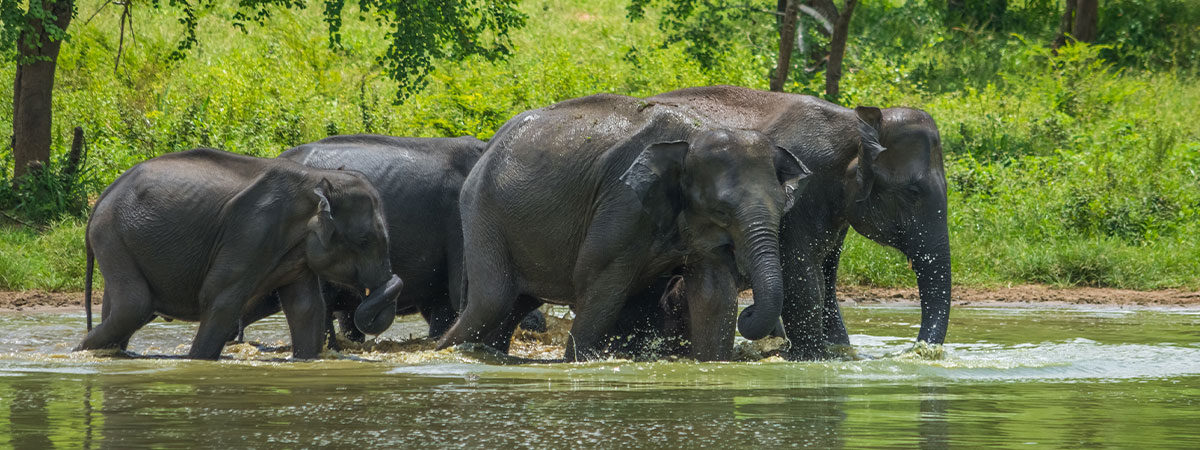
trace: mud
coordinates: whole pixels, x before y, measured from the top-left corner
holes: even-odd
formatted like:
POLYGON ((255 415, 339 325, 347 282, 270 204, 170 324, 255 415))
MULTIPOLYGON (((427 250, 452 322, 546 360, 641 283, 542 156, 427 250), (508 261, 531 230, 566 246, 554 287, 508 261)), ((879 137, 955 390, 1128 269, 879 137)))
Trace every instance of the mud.
MULTIPOLYGON (((1104 288, 1061 288, 1039 285, 1020 285, 1009 287, 988 288, 970 287, 954 287, 953 304, 957 306, 1034 306, 1038 305, 1053 306, 1144 306, 1167 307, 1200 307, 1200 290, 1170 289, 1166 290, 1144 291, 1104 288)), ((82 307, 83 292, 48 292, 32 290, 28 291, 0 291, 0 312, 57 310, 82 307)), ((851 286, 841 288, 838 299, 845 304, 915 304, 919 302, 917 288, 886 288, 851 286)), ((739 299, 743 303, 751 302, 751 291, 745 291, 739 299)), ((96 291, 93 296, 93 305, 100 305, 102 292, 96 291)))

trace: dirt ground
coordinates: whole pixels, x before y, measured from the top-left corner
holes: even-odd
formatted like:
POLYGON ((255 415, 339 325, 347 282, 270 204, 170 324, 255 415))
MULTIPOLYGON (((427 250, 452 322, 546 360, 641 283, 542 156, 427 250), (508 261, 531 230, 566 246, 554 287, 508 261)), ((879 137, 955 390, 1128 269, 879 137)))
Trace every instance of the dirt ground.
MULTIPOLYGON (((1140 306, 1163 307, 1200 307, 1200 291, 1176 290, 1141 291, 1099 288, 1059 288, 1037 285, 1023 285, 1011 287, 991 288, 955 287, 953 293, 953 306, 1031 306, 1035 305, 1052 306, 1140 306)), ((22 311, 81 308, 84 292, 46 292, 33 290, 20 292, 12 291, 0 291, 0 311, 22 311)), ((878 288, 852 286, 840 288, 839 301, 849 305, 900 304, 918 304, 918 292, 916 288, 878 288)), ((93 304, 100 305, 101 292, 96 291, 93 296, 93 304)), ((742 300, 748 302, 752 293, 748 292, 742 294, 742 300)))

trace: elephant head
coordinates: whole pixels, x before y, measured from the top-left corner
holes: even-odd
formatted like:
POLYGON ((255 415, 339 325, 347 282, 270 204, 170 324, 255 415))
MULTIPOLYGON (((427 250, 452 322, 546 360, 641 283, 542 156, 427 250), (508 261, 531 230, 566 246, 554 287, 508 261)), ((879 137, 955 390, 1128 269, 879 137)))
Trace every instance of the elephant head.
POLYGON ((807 182, 806 178, 811 172, 788 150, 777 146, 763 133, 745 130, 714 130, 700 133, 688 142, 669 142, 652 144, 646 148, 622 178, 642 199, 644 205, 651 206, 656 200, 677 202, 680 206, 679 225, 684 239, 693 252, 709 252, 724 246, 732 250, 737 271, 748 277, 754 292, 754 304, 744 310, 737 320, 738 331, 747 339, 759 339, 767 336, 774 328, 780 316, 784 298, 778 236, 781 216, 788 210, 807 182), (664 186, 665 195, 653 195, 654 186, 664 186))
POLYGON ((365 293, 367 298, 355 310, 355 324, 364 334, 379 334, 386 330, 393 322, 396 311, 395 301, 404 283, 393 274, 388 253, 388 237, 378 194, 362 175, 351 171, 339 171, 328 175, 336 178, 337 183, 331 183, 328 177, 322 179, 312 190, 312 198, 316 213, 309 219, 306 252, 309 267, 323 279, 365 293))
POLYGON ((861 106, 855 109, 859 119, 860 151, 857 159, 849 166, 844 179, 847 195, 847 219, 856 231, 878 243, 896 248, 907 256, 917 277, 922 309, 922 323, 917 340, 940 345, 944 340, 949 317, 951 282, 951 264, 947 222, 947 190, 939 132, 932 118, 923 111, 905 108, 881 109, 861 106))

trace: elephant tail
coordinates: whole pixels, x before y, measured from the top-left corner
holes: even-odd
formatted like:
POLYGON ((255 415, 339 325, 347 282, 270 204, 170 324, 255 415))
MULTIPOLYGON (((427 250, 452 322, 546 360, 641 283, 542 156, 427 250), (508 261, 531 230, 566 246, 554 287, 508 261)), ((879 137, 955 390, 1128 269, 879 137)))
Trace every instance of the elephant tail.
POLYGON ((85 236, 86 257, 85 292, 85 297, 84 299, 86 315, 87 331, 91 331, 93 327, 92 310, 92 293, 94 261, 95 259, 93 250, 89 239, 85 236))

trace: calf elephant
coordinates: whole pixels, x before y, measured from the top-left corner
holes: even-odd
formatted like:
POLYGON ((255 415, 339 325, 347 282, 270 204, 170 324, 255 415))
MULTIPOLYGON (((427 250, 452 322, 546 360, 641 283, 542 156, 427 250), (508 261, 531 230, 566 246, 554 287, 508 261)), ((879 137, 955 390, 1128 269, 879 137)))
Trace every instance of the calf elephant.
POLYGON ((778 226, 808 172, 797 158, 759 132, 710 127, 702 117, 668 106, 650 104, 640 99, 613 95, 595 95, 525 112, 503 124, 463 186, 461 203, 466 254, 467 308, 439 343, 439 349, 467 342, 481 342, 506 352, 517 320, 545 301, 574 306, 576 316, 564 356, 569 361, 595 358, 628 296, 651 285, 661 275, 682 267, 695 290, 707 292, 708 302, 688 302, 693 356, 701 360, 729 359, 732 352, 737 287, 750 283, 756 302, 739 316, 735 325, 742 335, 753 340, 768 335, 778 322, 784 291, 779 259, 778 226))
POLYGON ((86 231, 87 265, 87 303, 89 311, 93 263, 98 260, 105 282, 101 324, 90 331, 76 349, 126 348, 133 333, 157 316, 201 322, 188 356, 199 359, 217 359, 228 337, 235 333, 240 315, 253 306, 251 301, 278 289, 289 326, 295 358, 317 358, 323 344, 325 308, 317 278, 372 293, 357 309, 356 324, 365 333, 380 333, 392 323, 402 281, 392 273, 386 250, 388 238, 377 192, 358 172, 316 170, 288 161, 248 157, 210 149, 199 149, 160 156, 136 165, 120 176, 98 199, 86 231))
MULTIPOLYGON (((459 192, 464 180, 484 150, 486 143, 469 136, 453 138, 410 138, 375 135, 346 135, 331 137, 287 150, 277 157, 320 169, 345 169, 361 172, 380 193, 382 209, 387 225, 389 253, 393 272, 405 281, 405 288, 398 298, 398 314, 420 313, 428 324, 430 338, 440 338, 456 318, 461 307, 462 230, 459 208, 459 192)), ((361 292, 326 285, 326 299, 331 312, 339 313, 343 330, 351 340, 360 341, 364 338, 351 324, 354 312, 362 301, 361 292)), ((264 316, 279 311, 277 297, 270 297, 244 321, 247 325, 264 316)), ((542 318, 535 312, 533 322, 542 318)))
POLYGON ((789 356, 800 360, 824 355, 825 343, 846 344, 850 341, 835 296, 836 276, 843 239, 849 227, 878 243, 900 249, 908 258, 917 277, 923 320, 916 340, 941 345, 947 332, 951 293, 951 271, 947 219, 947 194, 940 137, 935 122, 926 112, 908 108, 845 108, 810 96, 754 90, 730 86, 687 88, 655 96, 647 100, 684 109, 720 126, 760 130, 776 143, 793 151, 813 172, 812 181, 792 212, 783 217, 780 238, 786 294, 783 317, 792 346, 789 356))

